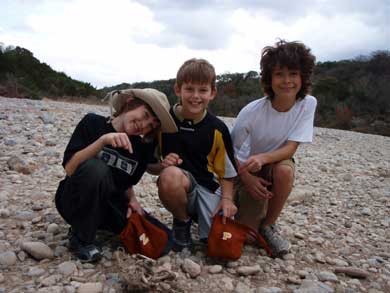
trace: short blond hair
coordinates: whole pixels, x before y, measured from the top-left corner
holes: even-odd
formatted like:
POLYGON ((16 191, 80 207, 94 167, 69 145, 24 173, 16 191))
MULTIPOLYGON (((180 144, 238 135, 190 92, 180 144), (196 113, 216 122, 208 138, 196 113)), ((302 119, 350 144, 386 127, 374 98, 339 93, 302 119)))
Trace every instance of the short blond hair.
POLYGON ((207 61, 208 60, 202 59, 193 58, 184 62, 177 72, 176 81, 176 85, 180 88, 184 82, 198 83, 203 84, 210 84, 213 89, 217 88, 216 87, 216 75, 215 71, 214 66, 207 61))

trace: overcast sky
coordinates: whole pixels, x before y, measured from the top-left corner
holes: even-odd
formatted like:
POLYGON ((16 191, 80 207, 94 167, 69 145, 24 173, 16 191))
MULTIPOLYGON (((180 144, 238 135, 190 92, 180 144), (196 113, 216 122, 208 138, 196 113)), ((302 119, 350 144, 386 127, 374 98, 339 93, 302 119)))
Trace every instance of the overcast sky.
POLYGON ((256 0, 206 0, 62 0, 0 0, 0 42, 6 45, 21 46, 31 51, 40 61, 48 64, 55 70, 64 72, 73 78, 90 83, 98 88, 126 82, 147 81, 174 78, 179 67, 185 60, 194 57, 207 59, 215 66, 217 73, 258 71, 259 59, 262 47, 274 44, 278 38, 290 41, 299 40, 308 45, 316 56, 318 61, 328 61, 353 58, 360 55, 366 55, 376 50, 390 50, 390 0, 256 0))

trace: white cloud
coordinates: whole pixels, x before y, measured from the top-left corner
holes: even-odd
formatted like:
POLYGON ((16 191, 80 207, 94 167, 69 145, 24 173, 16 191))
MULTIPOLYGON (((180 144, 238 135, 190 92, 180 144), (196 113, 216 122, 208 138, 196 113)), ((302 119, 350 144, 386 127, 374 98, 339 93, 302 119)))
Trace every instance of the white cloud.
POLYGON ((174 78, 179 67, 185 60, 194 57, 206 58, 216 67, 217 73, 229 72, 246 72, 250 70, 258 70, 261 50, 264 46, 274 44, 279 38, 304 41, 321 61, 350 58, 376 50, 390 48, 390 6, 387 0, 372 0, 369 6, 366 1, 340 0, 307 0, 295 2, 281 0, 273 1, 244 0, 240 1, 211 1, 141 0, 137 1, 123 0, 104 1, 100 0, 41 0, 37 1, 5 0, 0 16, 0 41, 8 45, 17 45, 32 51, 37 58, 53 67, 55 70, 62 71, 74 78, 88 82, 98 87, 115 85, 124 82, 149 81, 159 79, 174 78))

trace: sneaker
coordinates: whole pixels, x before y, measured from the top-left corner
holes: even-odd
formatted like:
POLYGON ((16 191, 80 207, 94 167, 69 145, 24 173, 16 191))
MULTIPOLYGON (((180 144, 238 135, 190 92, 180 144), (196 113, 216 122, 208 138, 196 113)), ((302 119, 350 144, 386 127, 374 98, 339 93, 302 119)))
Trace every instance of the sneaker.
POLYGON ((275 225, 271 225, 260 228, 259 232, 264 238, 268 244, 271 249, 272 253, 272 257, 281 257, 289 252, 290 246, 290 245, 289 241, 285 239, 278 233, 276 225, 274 224, 275 225))
POLYGON ((86 243, 81 240, 73 233, 71 229, 70 229, 68 234, 69 240, 69 250, 73 252, 80 260, 81 262, 85 263, 89 262, 90 263, 98 262, 102 257, 102 252, 100 248, 94 244, 90 244, 86 243))
POLYGON ((175 218, 173 220, 172 232, 173 234, 173 251, 178 252, 182 251, 185 248, 191 249, 190 248, 192 244, 191 233, 190 231, 192 222, 190 218, 188 221, 182 221, 175 218))

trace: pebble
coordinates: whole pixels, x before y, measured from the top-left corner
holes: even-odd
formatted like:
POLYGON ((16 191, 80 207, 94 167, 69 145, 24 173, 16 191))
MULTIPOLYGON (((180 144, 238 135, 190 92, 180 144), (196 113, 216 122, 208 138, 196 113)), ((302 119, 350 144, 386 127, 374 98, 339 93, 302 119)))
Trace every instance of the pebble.
POLYGON ((58 273, 59 273, 65 276, 69 276, 73 274, 77 269, 77 267, 75 263, 68 261, 66 262, 64 262, 58 265, 58 269, 57 267, 58 273))
POLYGON ((103 287, 102 283, 87 283, 80 285, 80 287, 78 289, 78 293, 98 293, 103 292, 103 287))
POLYGON ((192 278, 194 278, 200 275, 201 271, 201 267, 200 265, 196 263, 192 260, 188 258, 186 258, 185 260, 184 258, 183 269, 183 270, 189 274, 192 278))
POLYGON ((222 272, 223 268, 221 265, 213 265, 215 266, 211 266, 208 271, 211 274, 217 274, 222 272))
POLYGON ((60 232, 59 226, 55 223, 52 223, 48 225, 47 232, 52 234, 56 234, 60 232))
POLYGON ((237 268, 237 273, 244 276, 253 275, 258 273, 262 270, 261 269, 259 265, 256 265, 252 266, 241 266, 237 268))
POLYGON ((0 265, 2 266, 9 267, 15 265, 17 261, 17 258, 15 252, 11 251, 7 251, 7 252, 0 253, 0 265))
POLYGON ((336 274, 339 273, 343 273, 351 277, 357 278, 361 278, 363 279, 369 277, 370 273, 362 269, 354 267, 336 267, 334 270, 336 274))
POLYGON ((337 282, 338 280, 337 276, 334 273, 326 271, 323 271, 318 273, 318 279, 323 282, 327 282, 325 281, 332 282, 337 282))
POLYGON ((54 286, 57 282, 61 280, 62 276, 60 275, 52 275, 48 277, 43 279, 41 282, 42 285, 47 287, 54 286))
POLYGON ((234 290, 233 280, 231 278, 227 277, 223 277, 220 281, 220 287, 225 291, 230 291, 234 290))
POLYGON ((45 244, 41 242, 24 242, 21 246, 21 248, 36 259, 39 260, 43 259, 48 258, 50 259, 54 257, 54 253, 53 253, 52 249, 45 244))

